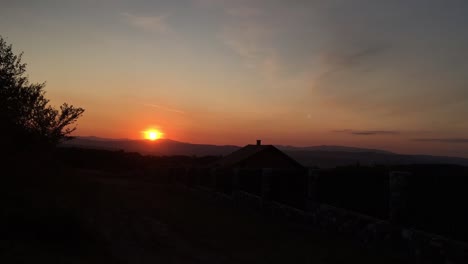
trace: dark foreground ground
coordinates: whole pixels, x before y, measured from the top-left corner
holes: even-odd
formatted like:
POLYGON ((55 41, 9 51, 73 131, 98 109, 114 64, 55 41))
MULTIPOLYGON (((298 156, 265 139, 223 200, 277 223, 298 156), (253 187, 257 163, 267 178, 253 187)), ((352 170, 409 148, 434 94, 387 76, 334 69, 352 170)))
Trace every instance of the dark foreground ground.
POLYGON ((0 263, 402 263, 380 253, 363 249, 346 239, 309 230, 298 225, 267 217, 226 203, 216 202, 198 193, 155 182, 150 179, 140 179, 134 175, 99 171, 63 169, 49 180, 26 178, 17 178, 12 186, 23 186, 19 189, 3 190, 0 247, 0 263))

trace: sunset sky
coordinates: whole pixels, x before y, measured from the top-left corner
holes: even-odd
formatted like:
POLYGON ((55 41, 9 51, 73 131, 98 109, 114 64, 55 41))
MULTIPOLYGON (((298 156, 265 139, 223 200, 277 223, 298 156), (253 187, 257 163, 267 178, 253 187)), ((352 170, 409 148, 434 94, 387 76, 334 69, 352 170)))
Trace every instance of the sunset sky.
POLYGON ((245 145, 261 138, 265 143, 302 146, 311 145, 340 145, 377 148, 403 153, 433 154, 468 157, 468 1, 462 0, 315 0, 264 0, 175 0, 171 1, 109 0, 41 0, 0 0, 0 33, 18 52, 23 51, 31 82, 47 82, 46 90, 53 106, 66 102, 87 109, 74 135, 137 139, 142 137, 142 131, 151 127, 161 130, 165 137, 183 142, 245 145))

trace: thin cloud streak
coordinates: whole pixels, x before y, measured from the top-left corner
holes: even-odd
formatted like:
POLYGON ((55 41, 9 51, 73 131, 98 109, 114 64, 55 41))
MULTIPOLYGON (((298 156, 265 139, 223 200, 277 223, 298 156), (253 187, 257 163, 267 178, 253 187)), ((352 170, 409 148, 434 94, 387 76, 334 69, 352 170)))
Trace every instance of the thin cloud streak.
POLYGON ((227 8, 226 11, 229 15, 241 18, 245 18, 254 17, 263 14, 262 10, 258 8, 246 7, 234 7, 232 8, 227 8))
POLYGON ((131 13, 124 12, 122 15, 126 18, 129 23, 133 26, 141 29, 159 33, 164 33, 169 31, 169 27, 166 20, 167 20, 167 15, 146 16, 130 14, 131 13))
POLYGON ((413 139, 413 141, 424 142, 431 142, 448 143, 452 143, 456 144, 457 143, 468 144, 468 138, 415 138, 417 139, 413 139))
POLYGON ((170 108, 164 106, 153 104, 149 104, 145 103, 142 105, 149 107, 156 108, 166 111, 173 112, 181 114, 185 114, 185 112, 181 110, 170 108))
POLYGON ((352 130, 346 129, 344 130, 335 130, 332 132, 340 133, 344 133, 352 135, 368 136, 379 135, 397 135, 401 133, 397 131, 385 130, 352 130))

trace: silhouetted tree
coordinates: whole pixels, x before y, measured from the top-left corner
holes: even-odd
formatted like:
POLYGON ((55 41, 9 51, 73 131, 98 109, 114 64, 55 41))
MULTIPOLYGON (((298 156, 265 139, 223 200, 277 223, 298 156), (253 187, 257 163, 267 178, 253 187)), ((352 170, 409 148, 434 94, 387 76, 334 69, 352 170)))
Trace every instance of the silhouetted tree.
POLYGON ((71 138, 70 135, 77 127, 71 126, 83 113, 84 109, 74 107, 65 103, 57 110, 49 104, 49 100, 45 96, 45 83, 30 83, 26 74, 26 64, 22 62, 22 53, 15 55, 12 49, 12 44, 8 45, 0 35, 0 127, 1 125, 0 133, 2 145, 13 147, 41 145, 54 145, 63 140, 71 138))

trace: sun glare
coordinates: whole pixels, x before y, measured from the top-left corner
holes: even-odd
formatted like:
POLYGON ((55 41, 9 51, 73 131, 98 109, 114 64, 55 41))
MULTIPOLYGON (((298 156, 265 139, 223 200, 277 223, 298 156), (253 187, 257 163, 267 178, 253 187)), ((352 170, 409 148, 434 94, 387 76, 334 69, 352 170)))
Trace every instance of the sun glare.
POLYGON ((144 135, 145 139, 153 141, 161 138, 162 137, 162 133, 159 131, 151 129, 152 130, 148 130, 144 131, 144 135))

